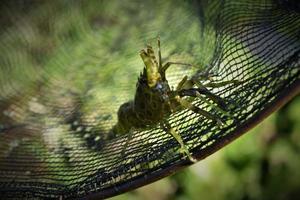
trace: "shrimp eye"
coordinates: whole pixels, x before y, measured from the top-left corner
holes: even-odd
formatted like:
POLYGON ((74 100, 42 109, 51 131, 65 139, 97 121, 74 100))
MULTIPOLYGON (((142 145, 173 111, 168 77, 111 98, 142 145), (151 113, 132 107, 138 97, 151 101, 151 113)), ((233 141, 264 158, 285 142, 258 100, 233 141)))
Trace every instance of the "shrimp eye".
POLYGON ((163 86, 161 85, 163 84, 157 83, 155 87, 155 89, 159 91, 162 90, 163 86))

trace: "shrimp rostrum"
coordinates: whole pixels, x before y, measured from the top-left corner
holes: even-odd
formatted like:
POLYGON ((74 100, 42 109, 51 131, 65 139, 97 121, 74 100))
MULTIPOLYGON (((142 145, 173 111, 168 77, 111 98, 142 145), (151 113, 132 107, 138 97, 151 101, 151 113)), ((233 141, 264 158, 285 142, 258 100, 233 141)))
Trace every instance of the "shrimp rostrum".
MULTIPOLYGON (((163 66, 160 48, 160 41, 158 38, 158 61, 155 55, 152 47, 148 44, 147 48, 140 51, 140 55, 145 65, 143 70, 138 79, 135 95, 134 99, 121 105, 118 111, 118 120, 112 131, 113 135, 129 134, 128 139, 129 141, 133 130, 138 130, 160 125, 161 129, 175 138, 180 146, 179 151, 188 157, 193 162, 197 161, 192 156, 188 149, 185 145, 182 138, 175 128, 171 126, 167 119, 174 112, 186 109, 203 116, 215 122, 220 127, 223 123, 222 119, 196 106, 189 101, 187 97, 195 98, 210 99, 213 103, 209 104, 226 113, 226 105, 224 100, 211 92, 206 88, 213 87, 219 87, 228 84, 235 83, 235 81, 230 81, 218 83, 210 82, 206 84, 201 84, 200 79, 194 78, 190 79, 186 76, 180 81, 175 89, 172 90, 166 78, 166 70, 172 65, 190 65, 190 64, 175 62, 167 62, 163 66)), ((211 101, 206 100, 207 104, 211 101)))

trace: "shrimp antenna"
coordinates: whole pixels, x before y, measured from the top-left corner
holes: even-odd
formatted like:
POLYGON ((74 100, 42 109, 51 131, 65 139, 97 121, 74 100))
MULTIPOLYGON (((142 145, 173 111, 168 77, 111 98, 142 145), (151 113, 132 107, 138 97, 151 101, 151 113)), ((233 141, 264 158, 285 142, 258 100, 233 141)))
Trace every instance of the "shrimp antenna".
POLYGON ((159 69, 163 68, 162 67, 162 59, 160 45, 160 38, 159 35, 157 39, 158 47, 158 53, 159 65, 159 69))

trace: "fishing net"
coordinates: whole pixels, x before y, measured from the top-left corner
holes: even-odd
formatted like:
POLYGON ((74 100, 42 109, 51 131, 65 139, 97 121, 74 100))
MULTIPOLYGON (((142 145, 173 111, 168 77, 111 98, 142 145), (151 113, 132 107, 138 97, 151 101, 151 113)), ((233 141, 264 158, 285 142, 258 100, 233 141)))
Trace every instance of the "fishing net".
POLYGON ((144 66, 137 52, 150 43, 156 51, 156 39, 160 36, 163 62, 172 61, 191 63, 194 67, 184 66, 172 66, 167 72, 167 78, 171 86, 175 87, 185 75, 199 77, 206 73, 212 74, 215 82, 239 80, 239 84, 229 84, 210 90, 230 104, 229 117, 210 105, 207 98, 195 98, 193 104, 223 119, 226 123, 220 127, 211 120, 185 109, 172 113, 167 119, 181 136, 192 155, 199 160, 211 154, 248 130, 298 93, 300 84, 300 4, 295 0, 237 0, 179 1, 29 1, 8 1, 1 6, 0 57, 0 184, 1 198, 42 199, 106 198, 152 182, 175 172, 192 163, 179 150, 180 146, 176 140, 157 125, 141 130, 133 130, 130 137, 123 135, 107 139, 107 135, 117 121, 118 106, 134 98, 137 79, 144 66))

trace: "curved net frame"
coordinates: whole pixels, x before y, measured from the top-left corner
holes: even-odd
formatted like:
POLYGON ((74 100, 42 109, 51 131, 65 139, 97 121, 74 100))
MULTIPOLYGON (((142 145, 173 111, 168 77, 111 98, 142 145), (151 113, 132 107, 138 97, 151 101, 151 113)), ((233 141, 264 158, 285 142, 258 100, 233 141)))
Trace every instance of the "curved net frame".
POLYGON ((192 63, 195 67, 178 66, 169 68, 167 74, 170 85, 175 86, 185 75, 199 76, 205 72, 212 72, 216 81, 240 80, 242 84, 236 85, 229 84, 212 90, 213 93, 233 103, 230 109, 231 118, 227 117, 201 100, 196 98, 193 103, 226 121, 226 125, 220 127, 204 117, 187 110, 182 110, 171 115, 167 120, 179 132, 192 155, 200 160, 216 151, 245 132, 300 92, 300 6, 297 1, 269 0, 232 0, 224 1, 215 0, 211 1, 163 1, 121 3, 117 1, 105 2, 46 2, 40 3, 32 1, 30 6, 21 3, 13 5, 6 3, 1 9, 7 20, 1 31, 0 71, 0 193, 7 198, 61 198, 65 199, 84 198, 103 198, 113 196, 157 180, 191 164, 178 150, 180 146, 174 138, 156 126, 143 130, 133 131, 130 141, 126 135, 109 140, 105 137, 117 120, 117 112, 120 105, 134 97, 136 79, 144 66, 138 55, 139 50, 149 43, 156 47, 156 37, 161 36, 163 61, 181 61, 192 63))

